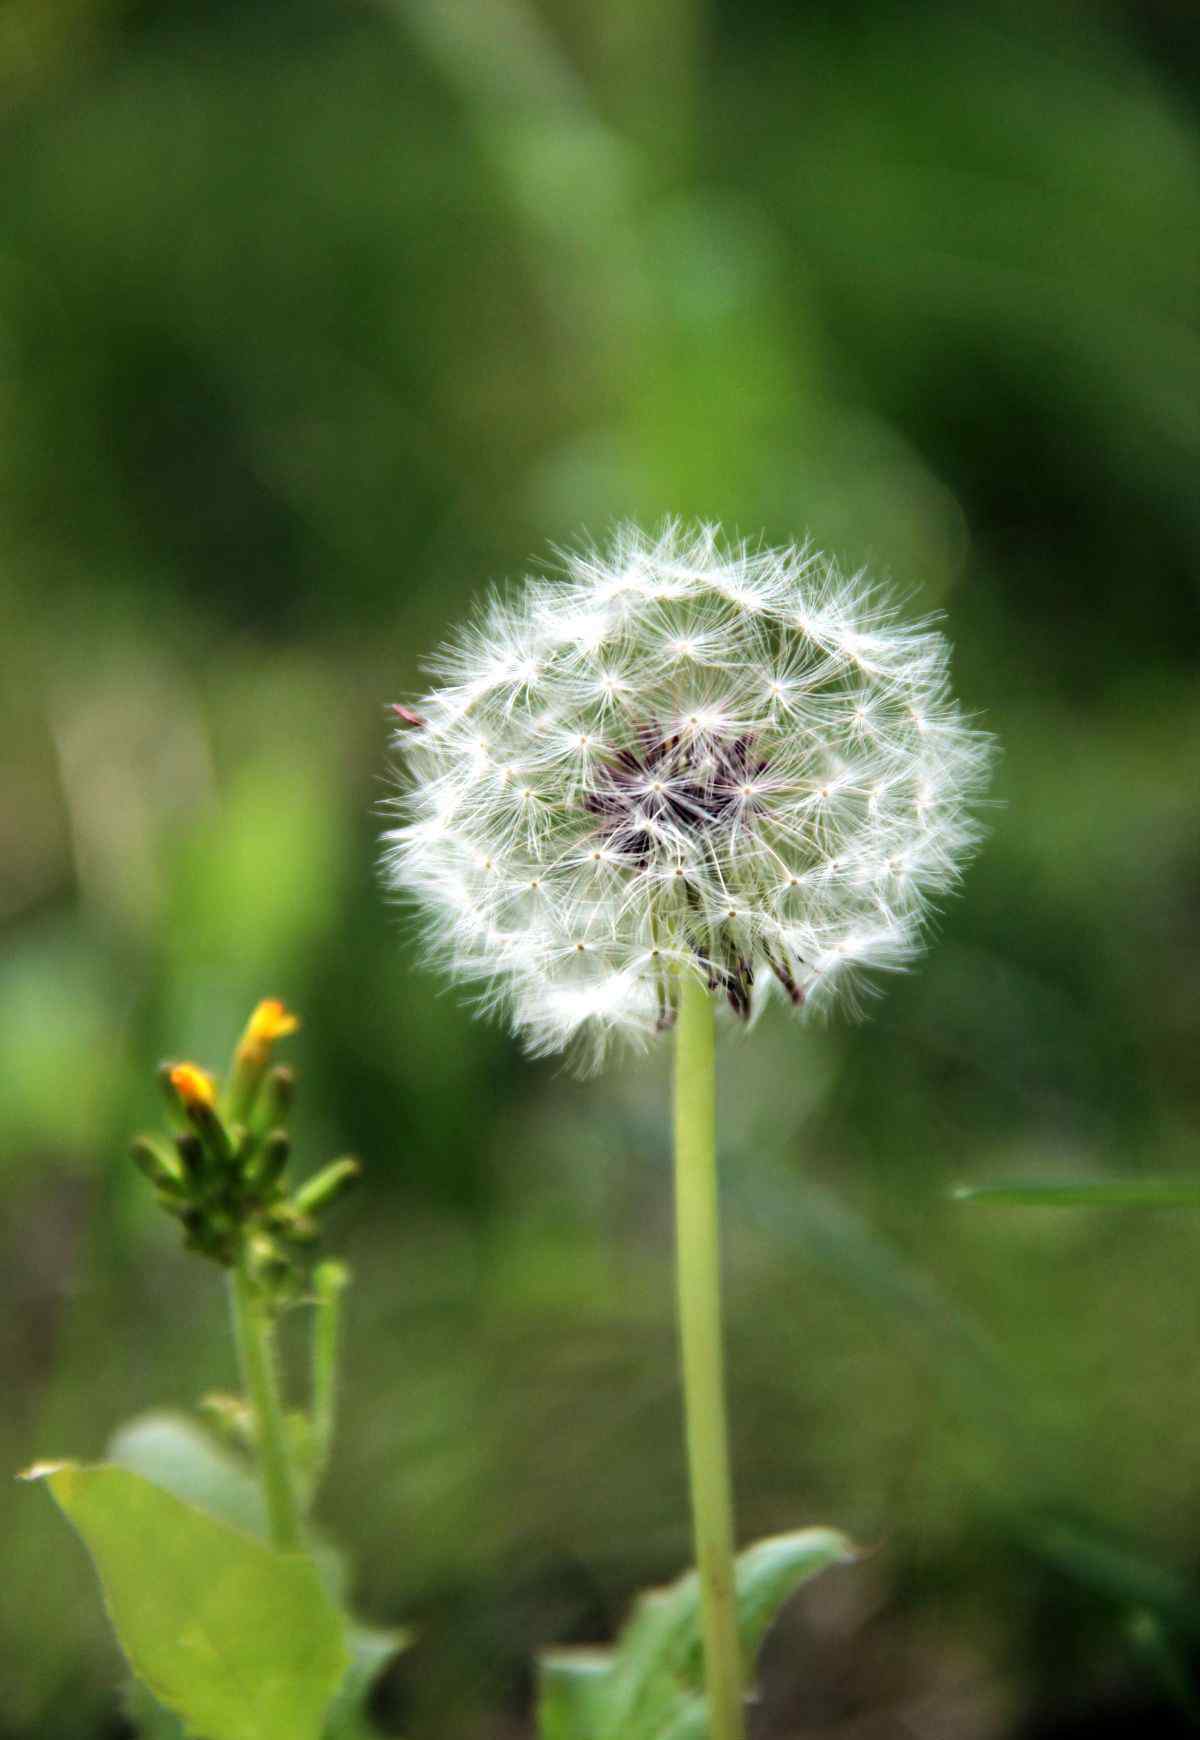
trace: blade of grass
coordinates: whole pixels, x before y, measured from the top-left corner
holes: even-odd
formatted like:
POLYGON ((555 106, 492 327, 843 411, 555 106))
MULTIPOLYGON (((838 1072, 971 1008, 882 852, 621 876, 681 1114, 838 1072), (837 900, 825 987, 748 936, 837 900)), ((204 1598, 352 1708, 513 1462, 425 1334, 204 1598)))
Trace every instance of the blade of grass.
POLYGON ((1109 1207, 1200 1207, 1200 1180, 1184 1177, 1132 1177, 1066 1181, 1002 1181, 979 1185, 960 1185, 952 1191, 953 1200, 1002 1207, 1098 1208, 1109 1207))

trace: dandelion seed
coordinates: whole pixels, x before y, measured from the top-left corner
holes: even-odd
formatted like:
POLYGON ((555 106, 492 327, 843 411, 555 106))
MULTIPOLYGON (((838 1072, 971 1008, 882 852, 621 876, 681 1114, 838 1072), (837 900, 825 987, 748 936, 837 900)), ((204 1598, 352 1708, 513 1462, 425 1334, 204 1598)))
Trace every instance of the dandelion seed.
POLYGON ((802 1011, 855 1002, 875 971, 897 971, 913 959, 931 903, 953 886, 980 833, 969 809, 988 773, 992 740, 966 721, 947 688, 948 643, 928 622, 903 622, 885 593, 809 548, 722 547, 715 528, 667 524, 655 537, 622 527, 607 550, 567 556, 561 579, 531 582, 510 601, 495 600, 433 663, 442 686, 395 714, 403 777, 384 861, 391 886, 423 908, 432 950, 458 978, 479 980, 485 1005, 502 1008, 535 1051, 555 1051, 581 1036, 599 1053, 613 1034, 644 1041, 671 1025, 683 974, 703 982, 742 1021, 752 1020, 774 993, 802 1011))

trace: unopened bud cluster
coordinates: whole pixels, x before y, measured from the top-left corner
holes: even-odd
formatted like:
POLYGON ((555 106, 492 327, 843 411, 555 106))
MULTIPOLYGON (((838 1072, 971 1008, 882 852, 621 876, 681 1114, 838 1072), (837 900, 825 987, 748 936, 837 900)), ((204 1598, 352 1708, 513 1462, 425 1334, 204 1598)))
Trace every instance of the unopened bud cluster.
POLYGON ((422 905, 435 955, 507 1011, 535 1051, 554 1051, 581 1034, 598 1050, 610 1033, 646 1038, 672 1024, 683 975, 699 977, 737 1018, 751 1019, 772 991, 806 1012, 854 995, 874 970, 903 968, 915 954, 931 901, 953 885, 979 834, 969 807, 989 768, 991 741, 967 722, 948 690, 948 643, 928 622, 903 622, 885 593, 811 548, 724 547, 713 528, 670 524, 654 537, 623 527, 606 550, 569 555, 562 578, 531 581, 511 599, 497 600, 435 660, 438 687, 396 710, 404 776, 386 861, 392 886, 422 905))
POLYGON ((170 1139, 143 1134, 131 1144, 131 1157, 155 1187, 159 1204, 183 1225, 185 1246, 229 1268, 243 1261, 268 1296, 281 1297, 300 1282, 307 1254, 319 1239, 321 1214, 359 1174, 359 1162, 346 1157, 330 1163, 296 1189, 286 1177, 291 1150, 287 1121, 294 1093, 292 1070, 271 1062, 275 1042, 295 1031, 299 1021, 276 999, 266 999, 257 1006, 237 1046, 224 1089, 211 1074, 189 1062, 162 1065, 159 1074, 174 1128, 170 1139))

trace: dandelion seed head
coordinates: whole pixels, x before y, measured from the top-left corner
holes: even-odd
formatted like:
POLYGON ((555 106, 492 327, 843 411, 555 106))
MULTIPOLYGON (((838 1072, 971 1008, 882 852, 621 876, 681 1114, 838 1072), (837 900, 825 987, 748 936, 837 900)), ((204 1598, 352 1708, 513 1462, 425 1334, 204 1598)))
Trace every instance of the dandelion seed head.
POLYGON ((930 905, 954 886, 980 835, 971 810, 987 776, 993 743, 966 719, 948 690, 948 643, 929 621, 904 621, 886 593, 808 546, 768 549, 723 544, 716 529, 668 523, 655 535, 620 527, 607 547, 566 555, 560 578, 531 581, 509 599, 497 597, 430 663, 437 685, 411 707, 397 708, 400 781, 384 855, 388 883, 423 911, 432 955, 460 979, 477 982, 484 1005, 503 1010, 534 1052, 553 1052, 581 1039, 598 1059, 611 1036, 647 1040, 672 1023, 682 975, 697 976, 735 1017, 750 1022, 774 994, 805 1013, 854 1004, 876 974, 904 969, 918 951, 930 905))

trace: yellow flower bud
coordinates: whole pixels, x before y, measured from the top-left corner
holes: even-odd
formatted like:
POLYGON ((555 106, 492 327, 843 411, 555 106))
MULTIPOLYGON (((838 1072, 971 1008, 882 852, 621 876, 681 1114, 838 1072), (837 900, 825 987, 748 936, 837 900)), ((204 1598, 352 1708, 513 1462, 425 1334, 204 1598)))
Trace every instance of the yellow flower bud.
POLYGON ((299 1026, 299 1018, 289 1011, 281 999, 269 998, 260 1001, 251 1016, 237 1048, 236 1062, 258 1068, 265 1066, 275 1042, 296 1032, 299 1026))
POLYGON ((216 1083, 209 1073, 190 1063, 182 1063, 171 1067, 168 1078, 186 1109, 202 1107, 211 1111, 216 1106, 216 1083))

